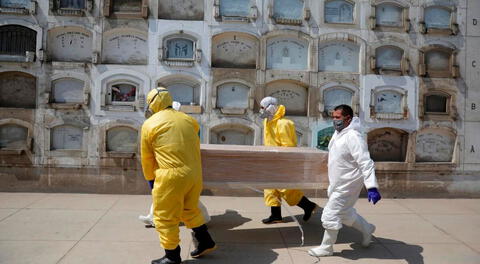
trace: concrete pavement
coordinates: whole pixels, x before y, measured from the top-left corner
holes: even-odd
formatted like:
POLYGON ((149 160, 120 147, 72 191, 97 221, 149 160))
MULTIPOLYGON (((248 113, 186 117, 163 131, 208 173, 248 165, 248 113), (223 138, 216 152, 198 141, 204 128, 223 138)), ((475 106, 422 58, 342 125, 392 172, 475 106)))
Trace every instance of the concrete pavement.
MULTIPOLYGON (((261 197, 232 197, 202 196, 202 200, 209 210, 212 220, 209 226, 212 235, 219 245, 218 250, 202 259, 194 260, 187 256, 192 247, 190 231, 181 226, 181 244, 184 263, 329 263, 437 263, 480 263, 480 199, 384 199, 374 207, 363 198, 358 201, 357 210, 369 221, 378 226, 371 248, 364 249, 359 246, 361 235, 350 227, 343 228, 340 232, 333 256, 319 259, 308 256, 307 250, 320 244, 323 232, 320 221, 320 211, 307 224, 301 221, 302 210, 293 206, 288 208, 302 225, 305 235, 305 245, 300 247, 301 233, 293 220, 287 219, 286 223, 265 226, 259 221, 269 213, 261 197)), ((142 195, 51 194, 45 193, 0 193, 0 263, 35 263, 48 264, 52 263, 71 264, 79 263, 100 264, 110 263, 141 264, 163 256, 155 230, 145 228, 137 219, 138 215, 147 213, 150 203, 150 196, 142 195)), ((321 206, 325 205, 326 199, 312 199, 321 206)), ((283 209, 284 218, 289 213, 283 209)))

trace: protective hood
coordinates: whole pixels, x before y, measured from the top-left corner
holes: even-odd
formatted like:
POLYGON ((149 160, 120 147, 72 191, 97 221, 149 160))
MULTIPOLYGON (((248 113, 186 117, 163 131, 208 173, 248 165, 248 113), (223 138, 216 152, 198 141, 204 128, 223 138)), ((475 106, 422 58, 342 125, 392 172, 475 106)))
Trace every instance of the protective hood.
POLYGON ((158 88, 152 90, 148 93, 146 102, 148 107, 152 112, 152 113, 156 113, 167 108, 167 107, 172 106, 173 101, 171 96, 167 89, 162 87, 158 87, 158 88))
POLYGON ((274 116, 271 121, 275 121, 280 119, 284 117, 286 112, 286 109, 284 105, 279 105, 277 110, 274 116))

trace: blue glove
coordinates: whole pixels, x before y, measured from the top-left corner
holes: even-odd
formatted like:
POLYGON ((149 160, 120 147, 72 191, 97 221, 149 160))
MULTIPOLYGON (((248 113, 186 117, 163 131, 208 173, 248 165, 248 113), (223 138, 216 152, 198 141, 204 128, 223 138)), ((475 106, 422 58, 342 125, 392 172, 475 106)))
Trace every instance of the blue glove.
POLYGON ((154 180, 149 180, 148 182, 151 189, 153 189, 154 185, 154 180))
POLYGON ((381 201, 381 196, 377 189, 378 188, 370 188, 372 189, 368 189, 368 201, 374 203, 372 204, 376 204, 380 199, 381 201))

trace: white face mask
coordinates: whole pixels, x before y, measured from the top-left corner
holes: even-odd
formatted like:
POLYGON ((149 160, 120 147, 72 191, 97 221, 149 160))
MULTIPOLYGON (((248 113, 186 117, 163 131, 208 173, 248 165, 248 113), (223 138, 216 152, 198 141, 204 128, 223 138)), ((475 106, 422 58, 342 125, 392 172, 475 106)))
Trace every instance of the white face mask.
POLYGON ((260 117, 263 118, 268 118, 270 121, 273 118, 277 110, 278 109, 276 105, 271 104, 266 107, 267 108, 260 109, 260 117))

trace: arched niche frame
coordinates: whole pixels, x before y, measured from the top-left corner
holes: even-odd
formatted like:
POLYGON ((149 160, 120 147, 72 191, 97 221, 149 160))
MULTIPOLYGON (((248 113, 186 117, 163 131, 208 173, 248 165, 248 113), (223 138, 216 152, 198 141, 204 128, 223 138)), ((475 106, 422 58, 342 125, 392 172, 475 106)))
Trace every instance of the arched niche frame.
MULTIPOLYGON (((13 29, 11 33, 20 34, 17 41, 8 40, 8 53, 0 52, 0 61, 28 62, 41 61, 45 60, 45 53, 43 47, 43 29, 38 24, 34 24, 24 20, 18 19, 2 19, 0 22, 0 31, 2 28, 9 32, 8 27, 17 27, 28 33, 28 35, 23 35, 19 30, 13 29)), ((0 41, 4 38, 8 39, 10 35, 7 34, 3 36, 0 32, 0 41)))
POLYGON ((371 30, 383 31, 404 32, 410 32, 410 26, 409 9, 411 4, 405 0, 374 0, 371 6, 371 14, 369 18, 369 25, 371 30))
POLYGON ((259 45, 259 40, 257 36, 250 33, 228 31, 230 32, 222 32, 217 34, 212 37, 212 46, 211 50, 212 56, 212 67, 219 68, 240 68, 255 69, 259 67, 260 63, 259 58, 260 58, 259 53, 260 50, 259 45))
POLYGON ((392 75, 397 76, 408 75, 409 71, 409 58, 407 53, 408 49, 407 45, 384 44, 379 44, 372 46, 372 54, 375 54, 369 57, 369 61, 370 71, 375 74, 386 75, 392 75))
POLYGON ((202 114, 202 106, 205 103, 201 100, 203 97, 203 91, 202 87, 205 87, 205 81, 202 80, 200 76, 184 73, 178 73, 163 76, 159 78, 156 82, 157 86, 161 86, 167 88, 172 96, 174 101, 178 101, 181 105, 180 111, 191 114, 202 114))
POLYGON ((122 158, 134 158, 139 153, 140 141, 140 132, 141 124, 126 120, 113 120, 100 127, 100 136, 99 153, 101 157, 122 158))
POLYGON ((254 84, 248 82, 241 79, 227 79, 214 83, 212 91, 212 104, 214 108, 218 108, 224 114, 244 114, 248 110, 253 110, 254 104, 254 92, 255 94, 254 84))
POLYGON ((148 63, 148 32, 147 32, 133 28, 125 28, 117 28, 107 31, 103 34, 102 47, 102 63, 143 65, 148 63))
POLYGON ((202 52, 200 40, 201 38, 196 34, 181 30, 179 31, 166 33, 164 38, 160 40, 159 51, 158 50, 159 60, 165 64, 172 67, 193 67, 196 62, 201 63, 202 56, 202 52))
POLYGON ((244 141, 244 145, 260 145, 262 136, 262 129, 256 124, 247 120, 239 118, 227 118, 225 119, 217 120, 209 123, 209 124, 204 135, 204 141, 213 144, 231 144, 228 137, 233 135, 236 141, 234 143, 239 140, 239 136, 243 135, 246 140, 244 141), (225 136, 225 140, 222 140, 221 136, 225 136), (233 133, 223 133, 229 131, 233 133))
POLYGON ((402 88, 393 86, 379 86, 371 90, 370 101, 370 114, 371 118, 378 119, 385 119, 396 120, 409 119, 408 99, 407 101, 408 91, 402 88))
POLYGON ((262 37, 262 50, 264 50, 266 55, 262 57, 262 69, 275 70, 307 71, 313 68, 313 59, 311 55, 314 41, 310 36, 300 31, 288 30, 279 30, 267 33, 266 35, 262 37))
POLYGON ((251 22, 255 22, 258 17, 258 8, 255 0, 213 0, 213 13, 215 20, 225 22, 235 22, 239 23, 243 22, 246 23, 251 22))
POLYGON ((458 114, 456 104, 456 94, 452 90, 442 89, 429 89, 425 91, 421 90, 419 98, 420 99, 419 106, 419 114, 421 119, 426 120, 456 120, 458 114))
POLYGON ((6 118, 4 119, 0 119, 0 153, 7 155, 21 155, 24 153, 31 154, 33 146, 33 125, 25 121, 13 118, 6 118))
POLYGON ((0 72, 0 107, 13 108, 18 108, 35 109, 37 106, 37 78, 29 73, 17 71, 7 71, 3 72, 0 72))
POLYGON ((358 86, 356 84, 339 82, 331 82, 322 85, 319 90, 317 101, 317 107, 320 114, 325 117, 331 117, 335 107, 341 104, 346 104, 352 107, 352 109, 356 115, 358 115, 359 109, 359 98, 360 94, 358 86))
POLYGON ((56 120, 58 121, 46 124, 46 130, 44 143, 46 156, 57 157, 80 157, 84 158, 87 156, 87 152, 89 141, 88 133, 90 128, 90 126, 72 122, 60 120, 56 120))
POLYGON ((459 31, 459 26, 457 22, 457 9, 454 4, 448 3, 439 3, 439 1, 431 0, 427 0, 424 4, 420 5, 419 10, 419 24, 418 24, 420 33, 425 34, 457 35, 459 31))
POLYGON ((418 75, 425 77, 425 76, 433 78, 456 78, 460 76, 460 72, 456 57, 457 57, 457 51, 455 48, 437 44, 431 44, 431 45, 424 47, 420 49, 419 54, 418 75))
POLYGON ((90 29, 78 26, 70 25, 72 26, 60 26, 52 28, 48 30, 48 60, 56 61, 77 62, 92 62, 93 57, 96 56, 92 51, 93 50, 94 34, 90 29))
POLYGON ((308 116, 309 112, 309 86, 303 83, 297 81, 287 80, 277 80, 266 84, 264 92, 265 96, 271 96, 277 98, 280 104, 284 105, 286 108, 286 115, 301 116, 308 116))
POLYGON ((89 78, 84 74, 73 72, 63 72, 52 75, 51 80, 50 85, 47 86, 46 92, 49 99, 49 103, 52 108, 61 109, 77 109, 89 104, 91 87, 89 78))
POLYGON ((367 143, 369 150, 371 158, 376 162, 405 162, 407 159, 407 153, 409 141, 409 134, 405 131, 400 129, 388 127, 380 128, 368 132, 367 137, 367 143))
POLYGON ((438 163, 439 165, 442 163, 455 166, 459 160, 459 144, 456 131, 447 127, 427 127, 415 132, 414 134, 415 142, 415 161, 417 164, 424 163, 438 163))
POLYGON ((346 33, 328 33, 320 36, 318 40, 318 72, 342 72, 359 73, 363 74, 366 72, 364 66, 365 56, 367 49, 367 42, 357 35, 346 33))
POLYGON ((307 0, 268 0, 268 4, 267 8, 268 16, 274 22, 278 24, 293 25, 299 26, 303 24, 303 21, 309 21, 311 17, 311 11, 309 5, 310 2, 307 0))

